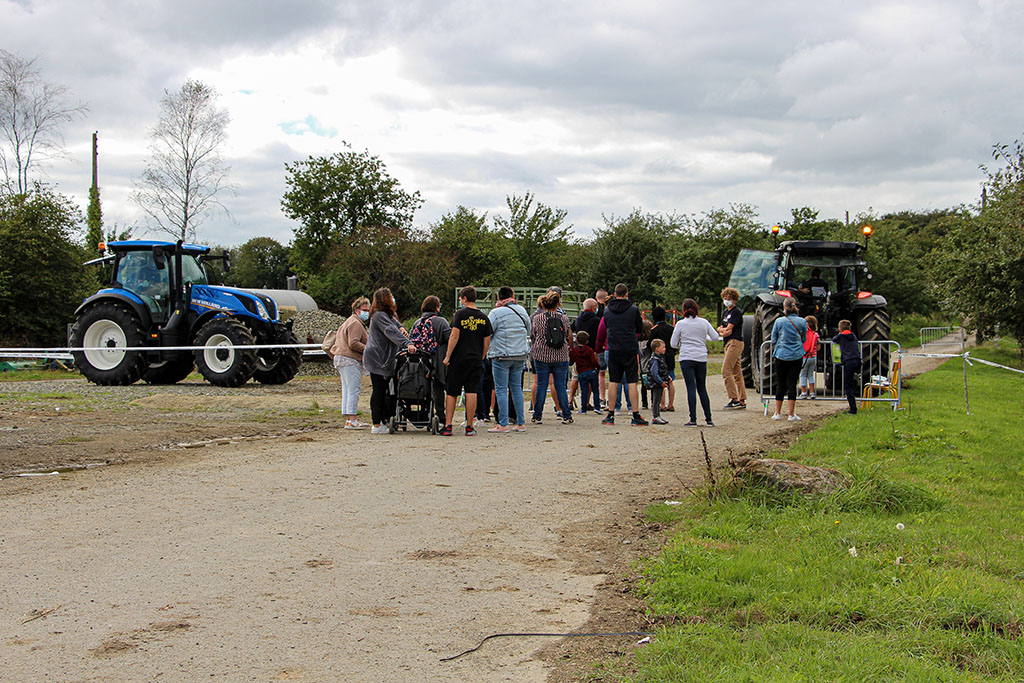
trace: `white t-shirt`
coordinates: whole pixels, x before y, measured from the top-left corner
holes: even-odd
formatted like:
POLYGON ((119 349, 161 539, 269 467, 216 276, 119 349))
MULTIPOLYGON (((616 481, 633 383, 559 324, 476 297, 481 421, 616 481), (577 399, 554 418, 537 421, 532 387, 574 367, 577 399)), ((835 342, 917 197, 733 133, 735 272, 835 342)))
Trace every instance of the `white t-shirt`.
POLYGON ((698 317, 682 319, 676 323, 670 341, 671 346, 678 349, 678 360, 688 360, 702 362, 706 362, 708 357, 706 344, 708 340, 717 341, 722 339, 715 329, 706 319, 698 317))

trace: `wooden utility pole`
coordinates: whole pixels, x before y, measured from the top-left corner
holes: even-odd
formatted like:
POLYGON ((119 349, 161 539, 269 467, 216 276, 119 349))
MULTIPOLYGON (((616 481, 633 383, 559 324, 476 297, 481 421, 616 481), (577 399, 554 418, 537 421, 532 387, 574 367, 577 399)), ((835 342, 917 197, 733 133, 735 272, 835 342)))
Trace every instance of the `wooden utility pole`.
POLYGON ((98 192, 98 143, 97 145, 98 132, 94 132, 92 135, 92 188, 98 192))

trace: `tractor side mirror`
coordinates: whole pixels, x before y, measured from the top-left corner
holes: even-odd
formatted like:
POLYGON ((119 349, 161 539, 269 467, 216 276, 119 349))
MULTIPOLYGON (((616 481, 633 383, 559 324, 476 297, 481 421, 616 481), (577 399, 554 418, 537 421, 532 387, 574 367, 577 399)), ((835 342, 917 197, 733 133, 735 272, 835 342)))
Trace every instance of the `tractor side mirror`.
POLYGON ((222 255, 224 267, 224 272, 226 273, 230 272, 231 266, 230 257, 230 253, 228 250, 224 250, 222 255))
POLYGON ((166 261, 164 253, 162 248, 158 247, 153 247, 153 254, 154 262, 158 270, 162 270, 166 268, 166 261))

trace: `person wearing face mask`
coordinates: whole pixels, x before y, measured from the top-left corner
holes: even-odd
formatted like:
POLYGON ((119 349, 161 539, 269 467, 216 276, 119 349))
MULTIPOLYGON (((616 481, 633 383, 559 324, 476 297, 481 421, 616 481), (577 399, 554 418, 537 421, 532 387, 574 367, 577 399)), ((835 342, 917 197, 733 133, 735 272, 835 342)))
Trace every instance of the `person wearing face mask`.
POLYGON ((342 384, 342 411, 345 418, 345 429, 362 429, 367 426, 357 418, 362 376, 367 373, 363 366, 363 355, 368 337, 366 324, 369 319, 370 301, 365 297, 358 297, 351 305, 352 314, 339 326, 331 352, 335 369, 339 372, 342 384))
POLYGON ((724 309, 721 325, 716 329, 725 341, 722 374, 729 401, 723 408, 727 410, 746 409, 746 390, 741 365, 741 358, 744 345, 743 334, 743 314, 737 304, 740 297, 738 290, 727 286, 721 293, 724 309))

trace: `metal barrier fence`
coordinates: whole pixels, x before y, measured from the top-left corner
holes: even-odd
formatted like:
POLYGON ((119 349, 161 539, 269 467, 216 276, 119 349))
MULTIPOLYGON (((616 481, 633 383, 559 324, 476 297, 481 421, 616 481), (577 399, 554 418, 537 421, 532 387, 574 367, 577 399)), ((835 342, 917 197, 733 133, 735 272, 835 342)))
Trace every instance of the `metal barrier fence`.
MULTIPOLYGON (((901 406, 902 392, 900 380, 902 349, 898 342, 890 340, 859 341, 862 361, 858 385, 853 389, 861 408, 868 408, 873 403, 889 403, 894 411, 901 406)), ((813 374, 814 398, 809 400, 834 401, 847 401, 842 365, 833 361, 832 341, 821 340, 816 360, 816 367, 813 374)), ((755 389, 759 389, 761 400, 767 414, 770 403, 775 397, 778 386, 773 344, 765 340, 759 351, 761 373, 755 373, 755 389)), ((801 393, 800 380, 797 384, 797 396, 801 393)))
POLYGON ((945 327, 922 327, 919 332, 920 336, 920 344, 921 348, 941 346, 945 347, 954 346, 959 346, 962 353, 966 348, 966 332, 964 328, 959 326, 947 326, 945 327))

